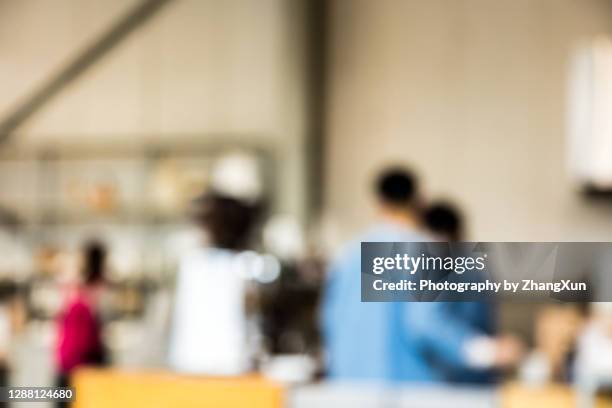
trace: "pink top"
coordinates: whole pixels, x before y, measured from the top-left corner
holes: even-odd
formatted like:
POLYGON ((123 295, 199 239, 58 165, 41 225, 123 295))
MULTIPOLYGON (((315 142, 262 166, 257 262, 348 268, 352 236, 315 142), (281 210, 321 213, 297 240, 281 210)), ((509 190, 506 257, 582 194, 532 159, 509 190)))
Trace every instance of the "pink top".
POLYGON ((101 325, 98 319, 90 297, 85 290, 79 289, 71 298, 63 312, 59 316, 58 323, 59 335, 56 353, 57 362, 60 373, 66 374, 71 372, 76 366, 102 364, 104 356, 104 350, 101 333, 101 325))

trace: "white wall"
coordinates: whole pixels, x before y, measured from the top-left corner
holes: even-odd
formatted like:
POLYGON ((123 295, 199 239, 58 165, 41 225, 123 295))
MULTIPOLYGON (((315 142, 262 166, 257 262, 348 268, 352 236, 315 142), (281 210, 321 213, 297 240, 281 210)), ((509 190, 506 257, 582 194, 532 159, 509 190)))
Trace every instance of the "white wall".
POLYGON ((28 96, 39 83, 61 67, 67 59, 76 54, 79 50, 105 30, 112 21, 136 4, 138 0, 107 0, 103 2, 96 0, 24 0, 22 1, 0 1, 0 90, 0 117, 6 115, 14 105, 28 96))
POLYGON ((389 162, 400 161, 410 165, 420 173, 428 196, 453 198, 465 210, 470 228, 470 238, 478 240, 608 240, 612 235, 612 206, 587 204, 581 200, 568 180, 565 167, 565 98, 567 65, 573 44, 583 38, 601 34, 612 35, 612 3, 598 0, 386 0, 373 2, 368 0, 339 0, 334 2, 329 131, 326 190, 328 208, 347 235, 371 221, 373 216, 369 194, 370 182, 377 169, 389 162))

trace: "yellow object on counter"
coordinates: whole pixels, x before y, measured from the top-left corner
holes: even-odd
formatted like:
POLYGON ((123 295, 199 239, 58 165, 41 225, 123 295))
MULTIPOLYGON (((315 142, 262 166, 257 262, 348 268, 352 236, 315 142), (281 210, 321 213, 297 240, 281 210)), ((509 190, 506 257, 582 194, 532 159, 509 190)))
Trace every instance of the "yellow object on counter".
POLYGON ((521 408, 531 406, 541 408, 576 408, 576 398, 574 393, 569 387, 561 385, 547 385, 543 387, 528 387, 518 384, 509 384, 502 387, 501 392, 501 408, 521 408))
MULTIPOLYGON (((551 384, 540 387, 531 387, 515 383, 511 383, 501 387, 501 408, 522 408, 526 407, 549 408, 574 408, 579 405, 577 392, 569 386, 558 384, 551 384)), ((612 401, 606 397, 598 396, 594 401, 594 408, 612 408, 612 401)))
POLYGON ((282 386, 257 376, 232 377, 230 378, 187 376, 163 372, 124 371, 112 369, 81 369, 73 376, 71 385, 75 388, 74 408, 139 408, 176 407, 187 408, 204 407, 227 408, 249 407, 256 408, 279 408, 284 406, 284 391, 282 386))

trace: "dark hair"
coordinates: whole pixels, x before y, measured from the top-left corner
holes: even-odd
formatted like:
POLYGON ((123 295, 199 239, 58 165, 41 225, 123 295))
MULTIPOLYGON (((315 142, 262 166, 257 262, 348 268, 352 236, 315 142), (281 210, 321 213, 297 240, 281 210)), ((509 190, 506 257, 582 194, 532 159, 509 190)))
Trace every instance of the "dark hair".
POLYGON ((245 249, 248 245, 252 231, 259 214, 259 207, 216 193, 212 193, 197 199, 194 203, 194 210, 193 215, 196 222, 207 230, 214 246, 226 249, 245 249))
POLYGON ((376 185, 376 192, 379 199, 384 202, 395 205, 402 205, 413 204, 417 195, 417 183, 416 178, 409 170, 399 167, 395 167, 386 170, 379 175, 376 185))
POLYGON ((83 278, 86 285, 98 283, 104 279, 106 256, 107 252, 105 247, 101 242, 95 241, 90 241, 83 247, 84 260, 83 271, 83 278))
POLYGON ((424 213, 424 223, 429 230, 435 234, 443 236, 452 241, 457 241, 461 239, 463 234, 463 225, 462 216, 459 210, 451 204, 446 202, 438 202, 430 205, 424 213))

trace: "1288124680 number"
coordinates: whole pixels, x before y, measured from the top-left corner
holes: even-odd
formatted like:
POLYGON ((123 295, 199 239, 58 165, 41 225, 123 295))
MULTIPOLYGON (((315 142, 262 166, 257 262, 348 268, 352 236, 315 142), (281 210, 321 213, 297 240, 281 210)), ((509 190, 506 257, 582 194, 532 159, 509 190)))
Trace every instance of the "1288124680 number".
POLYGON ((74 391, 72 388, 56 387, 4 387, 3 397, 4 396, 3 400, 13 401, 17 400, 26 401, 65 401, 72 400, 74 396, 74 391))

